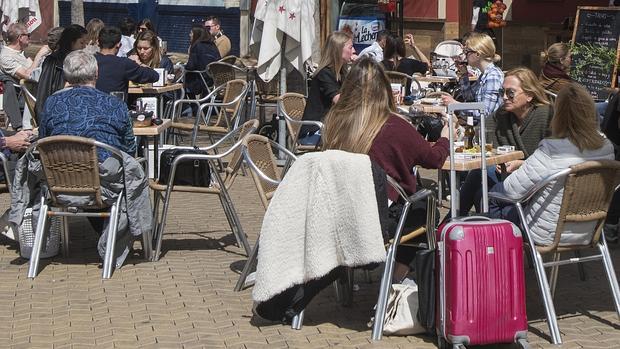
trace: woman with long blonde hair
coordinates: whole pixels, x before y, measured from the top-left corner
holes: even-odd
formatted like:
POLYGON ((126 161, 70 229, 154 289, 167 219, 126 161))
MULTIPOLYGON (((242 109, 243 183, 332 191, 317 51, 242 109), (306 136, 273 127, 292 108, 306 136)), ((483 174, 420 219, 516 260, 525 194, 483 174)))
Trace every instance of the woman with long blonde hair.
MULTIPOLYGON (((341 83, 346 73, 346 68, 347 64, 354 60, 355 49, 353 48, 352 35, 346 32, 337 31, 330 34, 321 52, 321 59, 318 67, 312 78, 308 95, 308 101, 304 111, 303 120, 322 121, 324 117, 331 107, 339 100, 341 83)), ((300 129, 299 136, 299 142, 303 144, 313 145, 318 143, 321 137, 318 127, 305 126, 300 129)))
MULTIPOLYGON (((397 114, 389 81, 381 65, 367 56, 354 63, 343 82, 339 101, 330 109, 325 119, 325 127, 324 144, 326 149, 337 149, 351 152, 368 154, 371 160, 382 168, 387 174, 398 182, 409 195, 416 192, 416 178, 412 172, 413 168, 418 165, 428 168, 440 168, 449 154, 449 130, 447 124, 443 127, 440 138, 432 145, 425 140, 409 122, 397 114)), ((399 249, 397 256, 397 265, 395 271, 395 280, 400 281, 406 276, 409 270, 409 263, 413 260, 414 251, 399 249)), ((425 223, 426 213, 414 209, 408 218, 406 229, 418 227, 425 223)), ((388 198, 392 204, 389 211, 399 212, 398 195, 391 187, 388 191, 388 198)))
POLYGON ((134 43, 134 48, 130 54, 129 58, 133 60, 140 65, 152 68, 163 68, 168 71, 172 71, 173 65, 170 59, 162 53, 159 43, 159 40, 156 33, 150 30, 144 30, 138 34, 134 43))
MULTIPOLYGON (((553 113, 550 103, 535 74, 529 68, 519 67, 507 72, 499 94, 503 101, 503 105, 497 111, 487 118, 486 131, 489 136, 486 140, 496 146, 514 146, 516 150, 523 151, 525 159, 533 154, 541 140, 550 134, 550 123, 553 113)), ((476 211, 480 213, 482 193, 480 169, 469 172, 461 187, 459 200, 460 216, 468 215, 470 209, 475 205, 476 211)), ((490 187, 501 181, 503 177, 515 171, 523 164, 524 160, 512 160, 500 166, 487 168, 488 187, 490 187)))
MULTIPOLYGON (((501 69, 495 65, 502 58, 495 52, 496 48, 491 37, 483 33, 475 32, 470 34, 465 42, 463 49, 463 55, 467 64, 481 72, 476 81, 470 82, 466 64, 460 64, 459 68, 461 93, 465 102, 480 102, 485 105, 486 115, 489 116, 499 108, 502 104, 502 96, 499 95, 499 91, 502 86, 504 75, 501 69)), ((452 96, 446 95, 441 98, 444 105, 448 105, 457 102, 452 96)))
POLYGON ((105 25, 101 19, 97 18, 93 18, 86 24, 86 29, 88 33, 87 38, 88 41, 84 50, 89 53, 94 54, 99 51, 98 40, 99 33, 105 25))
MULTIPOLYGON (((585 89, 577 84, 570 83, 559 91, 555 104, 555 111, 551 124, 551 137, 541 141, 537 149, 524 163, 521 167, 492 189, 518 199, 543 179, 572 166, 590 160, 614 160, 614 151, 612 143, 599 132, 596 111, 593 99, 585 89)), ((555 228, 559 215, 563 192, 563 181, 558 181, 532 198, 524 208, 526 223, 530 228, 534 241, 538 244, 547 245, 553 243, 555 228)), ((566 230, 559 244, 580 245, 587 244, 591 239, 591 229, 582 225, 567 223, 566 230)), ((492 201, 490 205, 490 214, 518 223, 516 208, 510 205, 504 206, 492 201)))

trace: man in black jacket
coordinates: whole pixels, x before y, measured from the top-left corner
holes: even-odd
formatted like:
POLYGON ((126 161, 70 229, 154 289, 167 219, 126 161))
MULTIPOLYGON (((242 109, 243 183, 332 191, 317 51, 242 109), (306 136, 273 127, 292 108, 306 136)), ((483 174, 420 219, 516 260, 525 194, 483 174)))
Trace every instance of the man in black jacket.
POLYGON ((98 40, 99 42, 100 52, 95 55, 98 66, 98 76, 96 84, 96 88, 106 93, 115 92, 122 92, 126 95, 128 91, 128 84, 130 80, 136 83, 150 83, 158 81, 159 77, 158 73, 154 70, 148 67, 139 65, 129 58, 116 56, 117 53, 121 46, 121 33, 118 28, 105 26, 100 32, 98 40))

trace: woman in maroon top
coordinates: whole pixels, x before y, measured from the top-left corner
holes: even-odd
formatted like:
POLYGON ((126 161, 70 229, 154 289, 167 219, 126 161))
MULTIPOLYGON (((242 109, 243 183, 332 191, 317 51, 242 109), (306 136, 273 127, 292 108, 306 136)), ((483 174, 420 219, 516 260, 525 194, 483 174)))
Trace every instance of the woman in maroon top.
MULTIPOLYGON (((369 58, 365 57, 355 63, 343 82, 339 101, 330 110, 326 116, 324 141, 327 149, 337 149, 351 152, 368 154, 371 160, 383 168, 387 175, 395 179, 410 195, 416 191, 416 179, 412 171, 413 167, 419 165, 426 168, 440 168, 449 154, 449 131, 447 125, 442 129, 441 136, 433 146, 427 142, 410 123, 397 113, 392 94, 390 83, 381 65, 369 58)), ((394 275, 394 280, 402 280, 409 272, 409 265, 415 254, 400 247, 396 257, 397 263, 394 275)), ((425 209, 410 211, 406 228, 414 228, 425 223, 426 219, 425 209)), ((392 211, 398 203, 398 194, 390 187, 388 194, 392 211)))

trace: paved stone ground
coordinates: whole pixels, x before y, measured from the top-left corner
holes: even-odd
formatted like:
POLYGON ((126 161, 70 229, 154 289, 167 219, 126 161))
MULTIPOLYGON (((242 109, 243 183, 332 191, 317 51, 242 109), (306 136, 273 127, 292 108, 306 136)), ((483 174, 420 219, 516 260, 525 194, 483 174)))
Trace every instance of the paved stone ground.
MULTIPOLYGON (((86 220, 77 219, 71 222, 71 254, 69 258, 56 257, 42 261, 39 276, 33 280, 26 278, 28 261, 19 256, 17 243, 0 237, 0 324, 0 347, 23 348, 136 348, 275 348, 322 347, 435 348, 434 339, 426 336, 388 337, 377 343, 370 342, 370 331, 366 325, 376 300, 380 271, 373 271, 373 284, 361 281, 351 309, 336 305, 333 288, 326 289, 308 306, 304 328, 297 332, 286 325, 263 323, 252 316, 251 288, 237 293, 232 290, 245 260, 242 249, 236 247, 217 197, 194 195, 176 195, 173 199, 160 261, 153 263, 142 260, 139 253, 140 247, 136 244, 137 251, 109 280, 101 281, 100 261, 95 250, 96 238, 86 220)), ((564 342, 563 348, 620 348, 620 323, 614 311, 611 297, 601 264, 591 263, 586 265, 587 281, 579 281, 574 265, 561 268, 559 285, 555 300, 564 342)), ((250 177, 239 176, 231 193, 245 230, 253 244, 261 223, 263 210, 250 177)), ((527 273, 529 338, 534 348, 550 348, 548 331, 532 268, 527 273)), ((620 270, 620 248, 614 244, 612 251, 616 266, 620 270)), ((0 208, 3 212, 9 205, 9 196, 3 193, 0 197, 0 208)))

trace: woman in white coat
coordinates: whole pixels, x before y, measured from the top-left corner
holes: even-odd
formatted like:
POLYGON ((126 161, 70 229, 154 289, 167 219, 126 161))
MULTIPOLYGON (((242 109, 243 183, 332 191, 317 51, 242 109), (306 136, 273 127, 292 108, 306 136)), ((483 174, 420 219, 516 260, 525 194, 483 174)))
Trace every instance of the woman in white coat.
MULTIPOLYGON (((614 151, 612 143, 601 134, 598 128, 598 120, 593 99, 584 88, 576 84, 569 84, 559 92, 555 102, 555 112, 551 122, 552 136, 541 141, 538 148, 524 163, 521 167, 507 177, 505 181, 494 186, 491 191, 502 192, 510 198, 520 198, 536 184, 545 178, 576 164, 591 160, 614 160, 614 151)), ((553 242, 563 194, 563 178, 548 186, 531 199, 524 208, 526 221, 536 244, 547 245, 553 242)), ((590 227, 580 226, 576 223, 568 226, 562 235, 561 245, 572 245, 587 244, 592 237, 584 234, 590 227)), ((493 217, 507 219, 519 224, 516 207, 490 201, 490 213, 493 217)))

